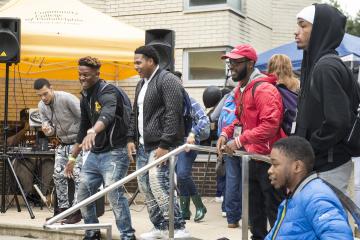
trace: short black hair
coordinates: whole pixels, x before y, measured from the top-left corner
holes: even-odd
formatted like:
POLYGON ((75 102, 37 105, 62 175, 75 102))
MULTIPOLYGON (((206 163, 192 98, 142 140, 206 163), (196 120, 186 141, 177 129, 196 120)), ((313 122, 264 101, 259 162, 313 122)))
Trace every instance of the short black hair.
POLYGON ((101 66, 101 62, 97 58, 89 56, 85 56, 87 57, 80 58, 78 61, 78 65, 80 66, 84 66, 89 67, 93 69, 99 70, 101 66))
POLYGON ((277 149, 280 151, 287 157, 291 160, 298 160, 302 161, 305 165, 306 169, 308 173, 312 171, 313 169, 315 157, 313 149, 309 142, 304 138, 297 136, 289 136, 291 137, 283 138, 274 143, 273 148, 273 149, 277 149))
POLYGON ((35 90, 39 90, 43 88, 45 86, 49 88, 50 88, 51 84, 50 83, 47 79, 43 78, 40 78, 34 81, 34 88, 35 90))
POLYGON ((144 46, 139 47, 135 50, 135 54, 140 54, 144 55, 144 57, 153 59, 153 60, 155 64, 159 64, 159 57, 158 53, 154 47, 152 46, 146 45, 144 46))

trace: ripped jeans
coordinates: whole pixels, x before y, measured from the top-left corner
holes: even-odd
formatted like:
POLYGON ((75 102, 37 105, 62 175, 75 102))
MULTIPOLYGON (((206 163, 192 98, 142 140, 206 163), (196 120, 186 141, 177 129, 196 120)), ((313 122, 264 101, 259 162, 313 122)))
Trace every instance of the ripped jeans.
MULTIPOLYGON (((126 148, 119 148, 108 152, 98 153, 90 152, 83 166, 80 176, 80 184, 78 192, 78 200, 79 202, 87 198, 96 193, 102 183, 106 187, 112 184, 126 176, 129 164, 129 161, 126 148)), ((121 240, 132 239, 134 234, 134 230, 131 225, 131 220, 128 202, 127 198, 124 195, 124 191, 123 187, 120 187, 108 193, 108 197, 114 214, 117 227, 121 234, 121 240)), ((96 213, 95 205, 94 202, 85 207, 81 208, 81 211, 85 224, 93 223, 99 223, 96 213)), ((85 236, 91 236, 93 230, 87 230, 85 236)))
POLYGON ((56 192, 58 204, 59 208, 68 208, 77 203, 77 194, 80 183, 80 173, 82 165, 82 153, 78 155, 76 163, 73 170, 73 174, 74 178, 73 178, 75 186, 75 190, 73 198, 74 199, 72 203, 69 203, 68 188, 68 179, 65 175, 65 167, 68 162, 68 157, 74 145, 61 145, 56 148, 55 155, 55 160, 53 176, 56 192))
MULTIPOLYGON (((169 226, 168 218, 169 206, 169 170, 168 165, 159 166, 152 168, 147 172, 145 174, 139 175, 137 179, 140 191, 145 197, 145 201, 150 219, 155 228, 161 230, 167 230, 169 226)), ((150 163, 155 160, 154 155, 155 150, 153 151, 145 151, 144 146, 140 144, 138 151, 137 150, 136 168, 139 169, 150 163)), ((181 216, 179 206, 174 198, 174 229, 176 230, 185 228, 185 223, 181 216)))

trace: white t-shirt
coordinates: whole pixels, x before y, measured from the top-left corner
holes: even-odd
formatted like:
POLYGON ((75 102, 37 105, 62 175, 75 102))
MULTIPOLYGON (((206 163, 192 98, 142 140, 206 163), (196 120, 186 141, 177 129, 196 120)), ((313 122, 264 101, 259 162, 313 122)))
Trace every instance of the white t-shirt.
POLYGON ((147 79, 145 78, 144 84, 141 89, 138 96, 137 103, 138 108, 139 112, 138 119, 138 127, 140 135, 139 142, 142 144, 144 144, 143 133, 143 108, 145 95, 148 87, 149 82, 152 80, 156 72, 158 71, 159 67, 158 65, 152 74, 149 79, 147 79))

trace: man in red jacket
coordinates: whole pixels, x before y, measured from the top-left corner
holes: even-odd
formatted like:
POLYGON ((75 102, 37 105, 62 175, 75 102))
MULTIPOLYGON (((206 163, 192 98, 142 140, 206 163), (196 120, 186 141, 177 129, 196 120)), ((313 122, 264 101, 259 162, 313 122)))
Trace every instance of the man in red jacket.
MULTIPOLYGON (((282 98, 279 92, 274 85, 276 84, 276 77, 262 74, 254 65, 257 59, 257 54, 254 48, 245 44, 236 46, 231 52, 223 56, 222 59, 228 59, 233 81, 239 82, 235 93, 236 109, 236 118, 231 125, 224 127, 217 143, 217 147, 218 153, 221 157, 223 150, 230 154, 236 150, 241 149, 248 152, 266 155, 270 153, 273 143, 285 135, 281 128, 281 124, 283 115, 283 107, 282 98)), ((267 221, 268 219, 271 227, 276 220, 277 208, 281 200, 280 194, 271 186, 267 172, 270 166, 269 164, 263 162, 252 160, 249 164, 249 206, 250 228, 253 240, 264 239, 267 233, 267 221)))

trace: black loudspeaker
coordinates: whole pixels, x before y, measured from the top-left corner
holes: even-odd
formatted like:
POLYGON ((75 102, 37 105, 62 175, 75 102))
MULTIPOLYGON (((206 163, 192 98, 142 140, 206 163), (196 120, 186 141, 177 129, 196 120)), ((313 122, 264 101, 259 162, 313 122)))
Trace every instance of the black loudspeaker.
POLYGON ((20 19, 18 18, 0 18, 0 63, 18 63, 20 60, 20 19))
POLYGON ((175 33, 173 30, 163 29, 152 29, 146 31, 145 42, 146 45, 150 45, 154 47, 157 51, 161 60, 159 62, 160 68, 165 69, 172 71, 174 71, 174 55, 175 37, 175 33))

